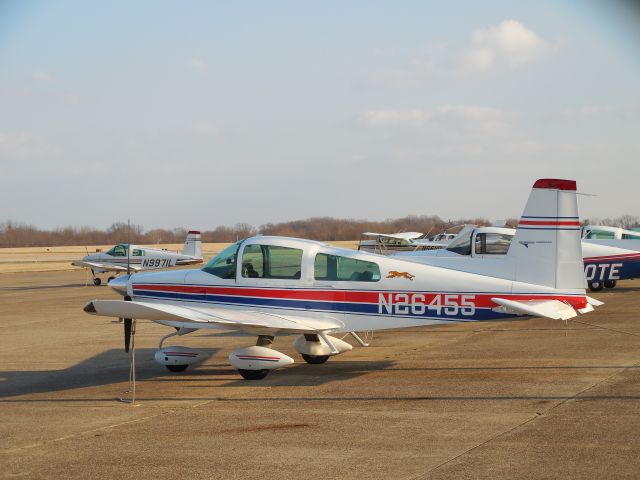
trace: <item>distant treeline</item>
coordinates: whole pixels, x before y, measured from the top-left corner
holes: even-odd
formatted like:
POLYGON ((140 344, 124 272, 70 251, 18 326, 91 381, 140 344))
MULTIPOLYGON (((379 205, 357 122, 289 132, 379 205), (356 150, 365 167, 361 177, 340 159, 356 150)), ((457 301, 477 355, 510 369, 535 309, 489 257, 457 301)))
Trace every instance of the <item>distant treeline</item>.
MULTIPOLYGON (((489 221, 483 218, 471 218, 446 221, 437 216, 411 216, 383 221, 375 221, 321 217, 278 223, 268 223, 257 228, 248 224, 240 223, 232 227, 219 226, 212 230, 202 230, 202 242, 231 242, 259 233, 266 235, 279 235, 327 241, 356 240, 365 232, 390 233, 408 231, 414 231, 432 235, 448 230, 456 231, 454 227, 466 224, 490 225, 489 221)), ((66 227, 49 230, 41 230, 34 226, 12 221, 0 222, 0 247, 58 246, 81 245, 108 245, 127 242, 128 237, 132 243, 151 245, 156 244, 183 243, 187 232, 185 228, 144 230, 142 226, 132 224, 129 232, 126 222, 116 222, 104 231, 88 227, 66 227)), ((614 219, 584 221, 583 223, 617 226, 628 229, 640 226, 640 217, 625 215, 614 219)), ((515 220, 511 219, 507 224, 514 226, 515 220)))

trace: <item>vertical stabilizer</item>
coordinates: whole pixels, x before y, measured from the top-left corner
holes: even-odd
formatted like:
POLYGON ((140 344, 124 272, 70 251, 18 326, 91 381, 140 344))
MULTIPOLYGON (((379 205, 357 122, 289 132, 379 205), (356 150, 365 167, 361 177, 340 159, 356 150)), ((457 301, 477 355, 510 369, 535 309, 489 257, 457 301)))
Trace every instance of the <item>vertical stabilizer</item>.
POLYGON ((188 232, 184 245, 182 254, 191 256, 202 259, 202 252, 201 235, 200 231, 195 231, 193 230, 188 232))
POLYGON ((518 224, 508 255, 515 259, 515 281, 544 285, 558 289, 584 289, 585 283, 580 234, 580 225, 576 194, 576 182, 572 180, 550 179, 540 179, 535 182, 522 216, 518 224))

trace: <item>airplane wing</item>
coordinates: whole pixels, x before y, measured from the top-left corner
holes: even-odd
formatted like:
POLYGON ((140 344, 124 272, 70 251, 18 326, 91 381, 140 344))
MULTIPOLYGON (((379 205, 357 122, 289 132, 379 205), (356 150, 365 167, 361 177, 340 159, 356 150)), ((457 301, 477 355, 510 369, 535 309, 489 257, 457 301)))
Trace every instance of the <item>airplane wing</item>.
MULTIPOLYGON (((126 272, 128 267, 117 264, 95 262, 77 261, 73 261, 72 265, 86 268, 90 268, 98 270, 124 272, 126 272)), ((138 265, 134 265, 130 265, 130 270, 135 271, 140 271, 141 267, 138 265)))
POLYGON ((535 300, 521 301, 509 300, 498 298, 493 298, 490 300, 501 306, 494 310, 506 313, 514 313, 524 315, 528 315, 553 319, 560 319, 565 320, 577 316, 577 312, 569 305, 558 300, 535 300))
POLYGON ((402 232, 391 234, 386 234, 371 232, 365 232, 361 234, 364 236, 371 236, 389 238, 407 240, 411 240, 419 237, 423 235, 422 233, 418 232, 402 232))
POLYGON ((246 329, 257 330, 278 331, 288 333, 315 333, 334 330, 344 327, 343 323, 333 318, 313 319, 292 315, 282 315, 265 312, 234 310, 222 307, 201 307, 195 308, 166 304, 145 302, 114 300, 93 300, 84 307, 85 312, 97 315, 124 318, 144 319, 157 321, 164 320, 191 323, 202 323, 204 329, 206 324, 217 324, 232 329, 246 329))

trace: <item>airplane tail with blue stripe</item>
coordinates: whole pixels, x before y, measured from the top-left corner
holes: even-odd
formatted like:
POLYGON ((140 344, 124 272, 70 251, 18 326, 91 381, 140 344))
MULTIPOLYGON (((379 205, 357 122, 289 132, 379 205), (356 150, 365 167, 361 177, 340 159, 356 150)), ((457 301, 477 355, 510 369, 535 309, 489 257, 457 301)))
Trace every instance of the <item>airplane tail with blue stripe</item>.
POLYGON ((523 214, 517 226, 516 233, 507 255, 515 259, 515 281, 543 285, 562 290, 582 289, 586 286, 585 282, 580 233, 580 224, 576 194, 576 182, 572 180, 550 179, 539 179, 534 184, 523 214))

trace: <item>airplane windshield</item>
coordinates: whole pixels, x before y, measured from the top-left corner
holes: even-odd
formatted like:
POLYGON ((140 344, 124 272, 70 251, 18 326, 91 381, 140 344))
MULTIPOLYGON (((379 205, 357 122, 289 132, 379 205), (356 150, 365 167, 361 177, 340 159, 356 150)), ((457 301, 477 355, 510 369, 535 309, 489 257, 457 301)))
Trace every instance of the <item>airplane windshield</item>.
POLYGON ((236 242, 226 248, 208 262, 202 269, 204 271, 208 273, 224 279, 234 279, 236 274, 236 265, 237 253, 241 242, 236 242))
POLYGON ((461 234, 450 243, 446 250, 462 255, 471 255, 471 237, 472 231, 468 231, 468 232, 461 234))
POLYGON ((121 257, 126 257, 127 255, 127 245, 117 245, 113 247, 107 252, 106 253, 112 256, 121 257))

